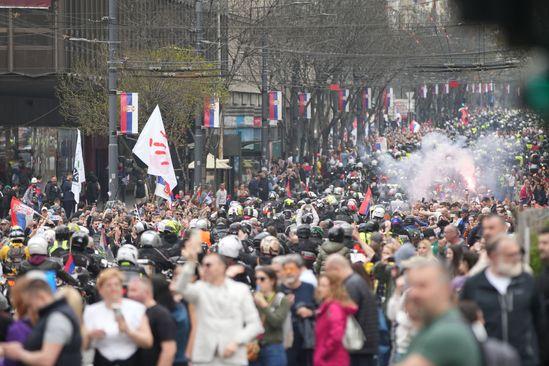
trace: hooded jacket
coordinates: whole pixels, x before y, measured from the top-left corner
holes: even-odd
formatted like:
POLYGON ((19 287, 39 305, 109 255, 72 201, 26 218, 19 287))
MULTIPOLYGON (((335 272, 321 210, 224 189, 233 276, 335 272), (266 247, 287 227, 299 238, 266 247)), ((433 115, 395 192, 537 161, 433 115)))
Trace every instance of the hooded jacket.
POLYGON ((315 331, 315 335, 316 343, 314 353, 314 366, 348 366, 350 363, 350 357, 348 351, 344 348, 343 343, 348 316, 352 316, 357 310, 357 308, 344 305, 337 301, 328 301, 323 303, 317 312, 315 331))
POLYGON ((332 254, 338 254, 342 255, 348 259, 350 258, 350 252, 348 248, 342 243, 330 241, 328 240, 323 243, 320 247, 317 259, 314 265, 315 272, 318 274, 324 272, 325 268, 325 263, 328 256, 332 254))

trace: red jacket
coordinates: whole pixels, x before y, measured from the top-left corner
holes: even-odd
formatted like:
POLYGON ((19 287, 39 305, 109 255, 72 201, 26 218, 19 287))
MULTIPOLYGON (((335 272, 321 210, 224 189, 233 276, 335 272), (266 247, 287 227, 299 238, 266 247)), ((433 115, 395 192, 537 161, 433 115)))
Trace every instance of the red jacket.
POLYGON ((344 337, 347 320, 347 317, 356 312, 357 308, 342 305, 339 301, 329 301, 322 304, 317 313, 315 333, 316 339, 316 344, 314 352, 314 366, 349 366, 350 362, 349 352, 343 346, 342 341, 344 337))

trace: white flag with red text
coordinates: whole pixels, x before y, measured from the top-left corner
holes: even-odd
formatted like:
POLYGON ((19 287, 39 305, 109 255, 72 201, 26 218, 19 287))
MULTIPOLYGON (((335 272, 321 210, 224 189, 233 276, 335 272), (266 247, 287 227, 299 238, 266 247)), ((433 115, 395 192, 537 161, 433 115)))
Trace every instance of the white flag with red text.
POLYGON ((175 175, 168 142, 163 123, 159 107, 157 105, 140 134, 136 144, 132 151, 141 161, 148 166, 148 174, 163 178, 157 180, 155 195, 163 198, 171 202, 171 192, 177 184, 177 180, 175 175))

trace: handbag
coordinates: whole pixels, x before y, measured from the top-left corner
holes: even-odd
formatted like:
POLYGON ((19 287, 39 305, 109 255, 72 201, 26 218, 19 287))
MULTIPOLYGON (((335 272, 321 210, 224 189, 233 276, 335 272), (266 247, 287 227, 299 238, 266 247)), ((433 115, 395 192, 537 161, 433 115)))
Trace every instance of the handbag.
POLYGON ((358 351, 362 349, 366 340, 362 329, 355 316, 351 315, 347 318, 346 328, 343 340, 343 345, 347 351, 358 351))

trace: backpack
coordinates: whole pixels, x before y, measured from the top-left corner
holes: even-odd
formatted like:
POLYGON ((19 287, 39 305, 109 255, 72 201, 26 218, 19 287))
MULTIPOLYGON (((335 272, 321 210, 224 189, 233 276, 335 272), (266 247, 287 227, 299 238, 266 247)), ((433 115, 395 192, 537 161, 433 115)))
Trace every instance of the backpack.
POLYGON ((343 340, 343 345, 347 351, 358 351, 362 349, 366 340, 365 336, 359 323, 354 315, 347 316, 346 328, 343 340))
MULTIPOLYGON (((283 345, 286 350, 292 347, 294 339, 292 320, 291 315, 291 311, 289 311, 287 316, 284 321, 282 329, 283 333, 283 345)), ((275 307, 279 307, 282 301, 285 296, 283 293, 277 293, 273 302, 275 307)))
POLYGON ((514 348, 508 344, 497 339, 489 338, 484 341, 480 342, 480 346, 483 364, 483 365, 488 366, 511 366, 520 365, 521 362, 518 354, 514 348))

